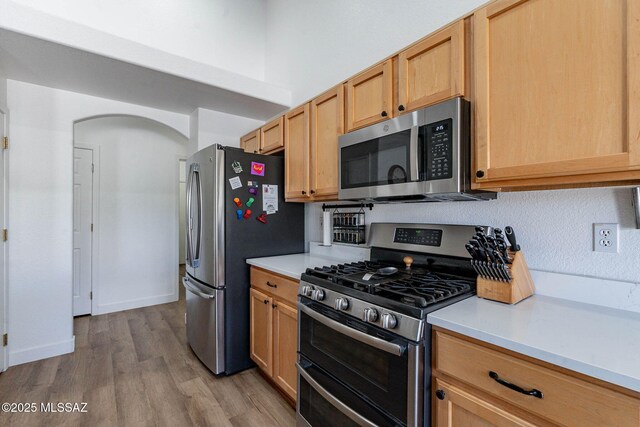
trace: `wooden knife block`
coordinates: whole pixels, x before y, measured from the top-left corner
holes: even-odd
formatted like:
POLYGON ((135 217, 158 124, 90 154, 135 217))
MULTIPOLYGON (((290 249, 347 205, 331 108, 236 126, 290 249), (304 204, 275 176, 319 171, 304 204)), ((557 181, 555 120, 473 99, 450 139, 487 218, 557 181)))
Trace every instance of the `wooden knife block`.
POLYGON ((522 251, 514 252, 509 253, 513 259, 512 264, 509 265, 512 278, 512 282, 505 282, 490 280, 479 275, 477 279, 477 295, 482 298, 510 304, 515 304, 535 293, 535 287, 529 270, 522 251))

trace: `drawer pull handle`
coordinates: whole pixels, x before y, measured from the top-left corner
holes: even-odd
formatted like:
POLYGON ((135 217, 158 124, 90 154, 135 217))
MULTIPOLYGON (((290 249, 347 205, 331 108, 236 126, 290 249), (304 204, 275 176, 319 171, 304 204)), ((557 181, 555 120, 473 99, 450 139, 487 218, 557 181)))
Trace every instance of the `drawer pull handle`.
POLYGON ((267 281, 267 286, 271 287, 272 288, 277 288, 277 285, 275 284, 270 283, 272 282, 267 281))
POLYGON ((489 371, 489 376, 497 382, 502 385, 508 388, 523 394, 535 397, 541 399, 543 398, 543 393, 536 389, 527 390, 520 387, 505 380, 501 379, 497 373, 493 371, 489 371))

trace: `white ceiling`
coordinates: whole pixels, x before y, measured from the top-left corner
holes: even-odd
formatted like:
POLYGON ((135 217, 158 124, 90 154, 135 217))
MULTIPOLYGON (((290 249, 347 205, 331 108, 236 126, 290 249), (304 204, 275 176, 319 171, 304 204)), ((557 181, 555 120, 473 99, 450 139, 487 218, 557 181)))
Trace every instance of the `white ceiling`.
POLYGON ((198 107, 266 121, 291 106, 291 91, 281 87, 183 57, 50 15, 19 6, 10 1, 0 0, 0 69, 7 78, 161 109, 188 115, 198 107))

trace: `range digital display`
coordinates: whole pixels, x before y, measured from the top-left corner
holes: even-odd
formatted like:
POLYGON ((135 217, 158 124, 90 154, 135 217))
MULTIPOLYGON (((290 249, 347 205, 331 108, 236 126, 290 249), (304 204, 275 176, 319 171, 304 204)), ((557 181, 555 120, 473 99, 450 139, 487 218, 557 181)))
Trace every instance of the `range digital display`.
POLYGON ((394 238, 394 243, 402 243, 426 246, 432 246, 437 247, 441 246, 442 234, 443 234, 442 230, 432 229, 404 228, 396 228, 394 238))

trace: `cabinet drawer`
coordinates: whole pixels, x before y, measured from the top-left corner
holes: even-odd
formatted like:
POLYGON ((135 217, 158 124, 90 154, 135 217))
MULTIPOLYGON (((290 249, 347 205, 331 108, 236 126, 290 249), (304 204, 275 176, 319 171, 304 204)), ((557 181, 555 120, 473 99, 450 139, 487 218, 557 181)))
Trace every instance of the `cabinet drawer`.
POLYGON ((437 372, 447 374, 479 389, 496 396, 503 400, 556 423, 567 425, 638 426, 640 422, 640 401, 613 391, 500 352, 437 331, 435 340, 436 354, 434 365, 437 372), (488 373, 493 371, 500 379, 528 390, 536 389, 542 393, 542 398, 526 395, 500 384, 488 373))
POLYGON ((295 306, 297 303, 298 288, 299 282, 287 277, 251 266, 250 282, 253 287, 267 292, 272 295, 290 303, 295 306))

